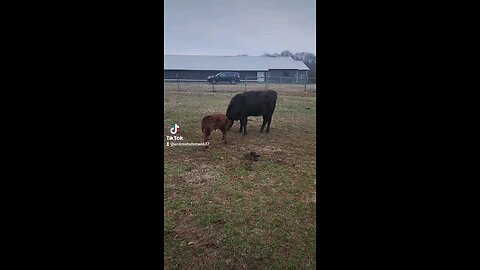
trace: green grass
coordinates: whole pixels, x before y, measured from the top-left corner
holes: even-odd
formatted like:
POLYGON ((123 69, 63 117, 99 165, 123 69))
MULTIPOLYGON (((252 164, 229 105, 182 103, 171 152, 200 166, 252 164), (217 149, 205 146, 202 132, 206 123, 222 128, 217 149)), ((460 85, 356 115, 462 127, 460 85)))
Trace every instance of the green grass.
POLYGON ((164 219, 164 230, 169 231, 173 229, 174 228, 172 220, 167 216, 165 216, 164 219))
MULTIPOLYGON (((316 100, 315 93, 279 92, 277 103, 269 134, 259 133, 262 117, 251 117, 248 124, 248 135, 244 136, 238 132, 238 121, 227 134, 228 145, 224 145, 219 130, 211 134, 209 150, 204 151, 202 147, 168 147, 164 148, 165 160, 164 200, 165 268, 171 269, 316 269, 315 183, 315 151, 316 139, 315 134, 316 100), (262 156, 257 161, 245 160, 243 156, 253 150, 262 156)), ((174 122, 180 126, 180 135, 184 137, 184 142, 203 142, 200 124, 204 115, 215 112, 224 113, 235 92, 187 92, 165 91, 165 114, 164 129, 166 135, 174 122)))
POLYGON ((238 165, 240 166, 235 167, 235 171, 237 175, 243 176, 247 176, 249 174, 247 170, 243 165, 238 165))

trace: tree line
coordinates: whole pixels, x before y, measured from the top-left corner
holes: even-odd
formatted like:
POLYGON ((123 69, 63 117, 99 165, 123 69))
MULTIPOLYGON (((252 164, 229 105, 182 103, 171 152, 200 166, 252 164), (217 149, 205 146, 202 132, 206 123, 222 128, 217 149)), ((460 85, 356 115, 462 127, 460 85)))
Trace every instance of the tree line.
POLYGON ((298 52, 294 54, 288 50, 283 50, 280 54, 276 53, 270 54, 271 53, 266 53, 262 56, 267 56, 274 57, 279 56, 292 57, 292 59, 296 60, 301 61, 310 69, 308 73, 309 78, 310 77, 316 77, 316 55, 312 53, 306 52, 298 52))
MULTIPOLYGON (((294 54, 288 50, 285 50, 280 53, 265 53, 261 56, 278 57, 276 56, 293 57, 291 58, 295 60, 302 61, 309 68, 308 75, 311 78, 316 78, 316 55, 312 53, 306 52, 298 52, 294 54)), ((240 56, 248 56, 248 54, 243 54, 241 55, 237 55, 240 56)))

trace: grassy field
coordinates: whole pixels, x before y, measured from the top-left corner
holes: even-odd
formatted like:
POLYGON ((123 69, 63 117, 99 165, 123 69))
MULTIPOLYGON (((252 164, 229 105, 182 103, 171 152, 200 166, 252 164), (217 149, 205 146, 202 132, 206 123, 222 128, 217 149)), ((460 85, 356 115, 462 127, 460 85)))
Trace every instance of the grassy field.
MULTIPOLYGON (((259 133, 263 117, 249 117, 247 137, 240 134, 238 121, 227 134, 228 145, 222 144, 220 131, 214 131, 210 137, 210 147, 206 151, 200 146, 177 146, 164 148, 164 263, 165 269, 315 269, 316 263, 316 169, 316 124, 316 92, 277 91, 278 97, 269 134, 259 133), (244 158, 251 150, 260 155, 257 161, 244 158)), ((225 113, 230 100, 236 93, 231 91, 217 92, 205 92, 197 91, 206 85, 189 84, 192 89, 185 88, 178 92, 175 84, 165 84, 164 91, 165 105, 164 120, 164 131, 167 136, 172 123, 180 125, 180 132, 175 135, 183 137, 183 142, 202 142, 201 119, 207 114, 216 112, 225 113)))

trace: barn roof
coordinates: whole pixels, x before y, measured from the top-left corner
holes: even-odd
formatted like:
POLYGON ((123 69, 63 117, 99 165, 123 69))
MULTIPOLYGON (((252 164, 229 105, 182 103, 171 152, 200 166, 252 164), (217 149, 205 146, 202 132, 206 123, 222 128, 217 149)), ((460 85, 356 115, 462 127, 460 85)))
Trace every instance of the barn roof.
POLYGON ((270 69, 287 69, 310 70, 302 61, 293 60, 291 57, 279 57, 257 56, 215 56, 193 55, 164 55, 164 70, 217 70, 240 71, 267 71, 270 69))

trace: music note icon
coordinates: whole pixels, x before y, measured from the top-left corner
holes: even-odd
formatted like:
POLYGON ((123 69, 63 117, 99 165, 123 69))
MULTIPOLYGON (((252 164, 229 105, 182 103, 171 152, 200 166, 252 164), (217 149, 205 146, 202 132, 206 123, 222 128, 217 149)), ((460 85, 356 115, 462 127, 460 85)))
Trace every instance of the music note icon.
POLYGON ((176 122, 170 130, 171 134, 173 134, 173 135, 177 133, 179 128, 179 125, 177 125, 176 122))

